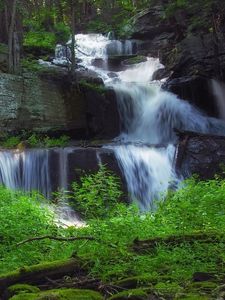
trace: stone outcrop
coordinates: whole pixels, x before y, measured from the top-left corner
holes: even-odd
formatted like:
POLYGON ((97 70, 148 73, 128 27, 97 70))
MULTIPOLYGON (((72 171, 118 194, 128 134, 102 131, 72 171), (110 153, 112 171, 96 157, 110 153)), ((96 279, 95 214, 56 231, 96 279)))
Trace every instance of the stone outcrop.
MULTIPOLYGON (((218 110, 215 99, 212 94, 211 79, 216 79, 222 82, 225 81, 225 48, 224 21, 217 25, 216 30, 213 30, 213 19, 212 14, 209 10, 208 15, 202 15, 198 12, 202 19, 201 24, 195 25, 197 12, 186 11, 181 9, 173 12, 171 17, 165 17, 165 8, 168 2, 158 0, 154 6, 138 15, 133 20, 133 25, 131 37, 138 39, 138 54, 149 54, 153 56, 159 57, 161 62, 165 65, 169 77, 164 87, 176 94, 181 98, 191 102, 212 116, 218 116, 218 110)), ((155 76, 160 79, 161 76, 155 76)))
POLYGON ((75 138, 84 138, 97 136, 104 138, 112 138, 119 134, 119 117, 113 91, 104 90, 104 94, 98 86, 101 80, 93 76, 87 77, 87 75, 79 74, 79 81, 85 78, 90 81, 85 85, 73 84, 67 72, 59 68, 46 69, 38 74, 27 73, 20 76, 0 73, 0 128, 1 132, 7 131, 12 132, 24 130, 43 132, 64 132, 68 133, 75 138))
POLYGON ((204 135, 198 134, 191 132, 184 132, 179 134, 179 139, 180 139, 177 151, 176 165, 176 169, 178 173, 185 177, 187 177, 193 174, 197 174, 202 179, 207 179, 214 178, 215 174, 224 174, 225 156, 225 137, 208 135, 204 135))

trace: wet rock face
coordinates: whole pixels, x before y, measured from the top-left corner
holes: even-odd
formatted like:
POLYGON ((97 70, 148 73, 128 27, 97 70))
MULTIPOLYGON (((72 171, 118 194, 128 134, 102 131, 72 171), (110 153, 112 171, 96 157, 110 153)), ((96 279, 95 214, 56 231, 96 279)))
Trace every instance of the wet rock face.
MULTIPOLYGON (((66 180, 69 185, 75 181, 79 181, 81 177, 86 174, 97 172, 100 164, 104 165, 120 178, 121 178, 122 188, 124 191, 124 195, 127 195, 127 192, 125 180, 119 166, 113 150, 109 149, 96 147, 97 148, 87 147, 89 148, 81 147, 74 147, 69 150, 67 155, 67 159, 68 171, 66 180)), ((62 184, 59 180, 60 176, 59 175, 61 171, 60 168, 60 149, 52 149, 49 153, 49 165, 51 186, 53 191, 57 190, 62 184)))
MULTIPOLYGON (((192 16, 182 9, 176 12, 172 18, 163 18, 163 12, 165 7, 166 1, 160 1, 158 0, 154 6, 138 15, 134 20, 132 38, 138 39, 137 43, 138 47, 138 54, 149 54, 152 56, 159 57, 161 62, 165 66, 168 76, 167 84, 164 87, 176 94, 181 98, 191 102, 211 116, 218 116, 218 112, 209 82, 213 77, 224 83, 225 79, 225 43, 224 28, 217 28, 219 32, 218 34, 209 31, 203 27, 195 31, 190 29, 193 22, 192 16)), ((156 74, 156 78, 161 79, 161 74, 156 74)), ((202 23, 207 22, 206 16, 202 23)), ((207 18, 213 18, 210 14, 207 18)))
POLYGON ((212 90, 212 85, 210 80, 204 77, 198 76, 184 76, 186 77, 175 78, 167 81, 163 86, 163 88, 177 95, 181 99, 185 100, 191 103, 199 108, 203 111, 207 113, 208 116, 214 117, 218 117, 219 112, 212 90))
POLYGON ((200 135, 192 133, 187 133, 180 134, 180 141, 178 147, 177 153, 176 166, 177 172, 187 177, 193 174, 198 174, 201 179, 207 179, 214 178, 215 174, 222 174, 225 163, 225 137, 206 135, 200 135))
POLYGON ((119 133, 119 115, 117 111, 117 107, 115 95, 113 91, 101 90, 98 86, 103 82, 93 74, 88 75, 84 72, 78 74, 78 80, 89 79, 89 84, 78 88, 77 84, 73 84, 67 72, 59 68, 53 68, 37 75, 31 74, 27 74, 20 76, 0 73, 0 131, 15 132, 23 130, 42 132, 58 132, 67 133, 76 138, 98 137, 105 138, 115 138, 119 133))
POLYGON ((134 20, 134 25, 132 31, 131 37, 134 39, 147 40, 151 40, 163 33, 167 32, 171 32, 174 30, 173 29, 167 21, 162 21, 164 12, 162 5, 157 5, 153 7, 144 11, 137 15, 135 19, 134 20))

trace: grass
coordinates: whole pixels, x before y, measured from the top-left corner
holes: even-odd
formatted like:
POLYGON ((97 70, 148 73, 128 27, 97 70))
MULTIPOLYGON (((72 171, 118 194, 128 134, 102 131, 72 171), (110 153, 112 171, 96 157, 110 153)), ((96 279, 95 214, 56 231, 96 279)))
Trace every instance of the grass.
MULTIPOLYGON (((216 286, 222 284, 225 273, 225 236, 221 233, 225 232, 225 181, 219 178, 203 182, 193 178, 184 183, 182 188, 176 192, 169 193, 166 202, 158 202, 158 208, 155 212, 139 213, 136 207, 132 205, 128 207, 123 204, 117 204, 115 209, 105 218, 91 218, 88 222, 88 226, 83 228, 58 228, 53 224, 51 213, 39 203, 35 197, 30 198, 20 193, 13 193, 0 187, 0 229, 2 242, 0 246, 0 269, 2 273, 16 268, 41 262, 66 259, 74 255, 86 262, 86 266, 89 270, 89 275, 100 279, 104 282, 115 282, 118 286, 118 281, 130 278, 131 281, 136 282, 134 288, 143 286, 149 289, 150 287, 164 295, 192 294, 190 299, 209 299, 204 297, 212 292, 216 286), (93 236, 95 241, 82 242, 78 241, 70 243, 45 240, 46 241, 36 241, 16 247, 16 243, 31 236, 37 236, 43 234, 51 234, 63 236, 93 236), (203 282, 198 285, 193 285, 193 276, 199 272, 204 272, 212 275, 213 283, 203 287, 203 282), (153 247, 145 247, 143 252, 133 245, 138 245, 137 241, 157 239, 153 247), (210 235, 211 240, 199 239, 200 234, 210 235), (168 238, 174 242, 168 244, 168 238), (192 238, 187 239, 187 235, 192 238)), ((90 194, 88 178, 83 180, 82 193, 84 193, 85 185, 90 194)), ((100 175, 106 180, 108 175, 104 173, 100 175)), ((98 185, 92 185, 93 190, 98 190, 98 185)), ((116 192, 112 189, 112 193, 116 192)))

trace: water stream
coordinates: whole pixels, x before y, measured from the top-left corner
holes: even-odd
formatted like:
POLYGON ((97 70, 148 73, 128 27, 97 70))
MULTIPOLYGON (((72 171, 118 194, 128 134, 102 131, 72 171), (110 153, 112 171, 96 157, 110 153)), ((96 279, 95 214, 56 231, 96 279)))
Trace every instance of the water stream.
MULTIPOLYGON (((165 194, 169 187, 173 186, 178 181, 173 166, 176 147, 176 136, 173 129, 194 131, 204 133, 210 133, 224 135, 225 131, 225 123, 219 120, 208 117, 187 102, 183 101, 174 95, 161 89, 161 82, 153 82, 152 78, 155 71, 163 67, 157 58, 148 57, 145 62, 128 66, 123 70, 109 74, 107 67, 110 56, 133 55, 137 46, 131 41, 122 41, 112 40, 110 36, 105 36, 98 34, 78 34, 76 38, 76 56, 80 68, 95 71, 103 80, 106 86, 115 89, 122 128, 121 134, 115 139, 121 142, 120 146, 105 146, 112 148, 114 152, 127 183, 130 199, 137 202, 142 210, 154 208, 154 201, 165 194), (104 63, 104 67, 96 67, 92 62, 97 59, 101 59, 104 63)), ((13 189, 22 189, 28 191, 35 189, 43 193, 48 198, 52 189, 49 179, 49 151, 38 149, 24 152, 0 151, 0 182, 13 189)), ((59 183, 60 188, 67 189, 68 185, 67 179, 68 175, 68 149, 58 149, 59 155, 59 172, 60 176, 59 183)), ((54 63, 63 65, 68 62, 70 54, 69 48, 57 45, 54 63)))

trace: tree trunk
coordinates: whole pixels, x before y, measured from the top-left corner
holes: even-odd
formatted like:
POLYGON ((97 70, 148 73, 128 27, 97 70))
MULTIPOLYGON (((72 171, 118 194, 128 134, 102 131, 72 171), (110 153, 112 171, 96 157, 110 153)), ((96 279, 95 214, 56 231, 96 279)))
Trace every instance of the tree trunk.
POLYGON ((16 72, 17 64, 15 64, 19 61, 13 56, 18 54, 16 54, 18 51, 18 42, 17 44, 18 39, 16 39, 15 30, 15 24, 16 10, 17 0, 12 0, 11 11, 12 11, 11 16, 9 28, 8 33, 8 49, 9 53, 8 60, 8 65, 9 73, 14 73, 16 72))
POLYGON ((73 0, 71 2, 71 32, 72 36, 71 43, 71 75, 74 80, 76 80, 75 75, 76 60, 75 53, 75 4, 73 0))

